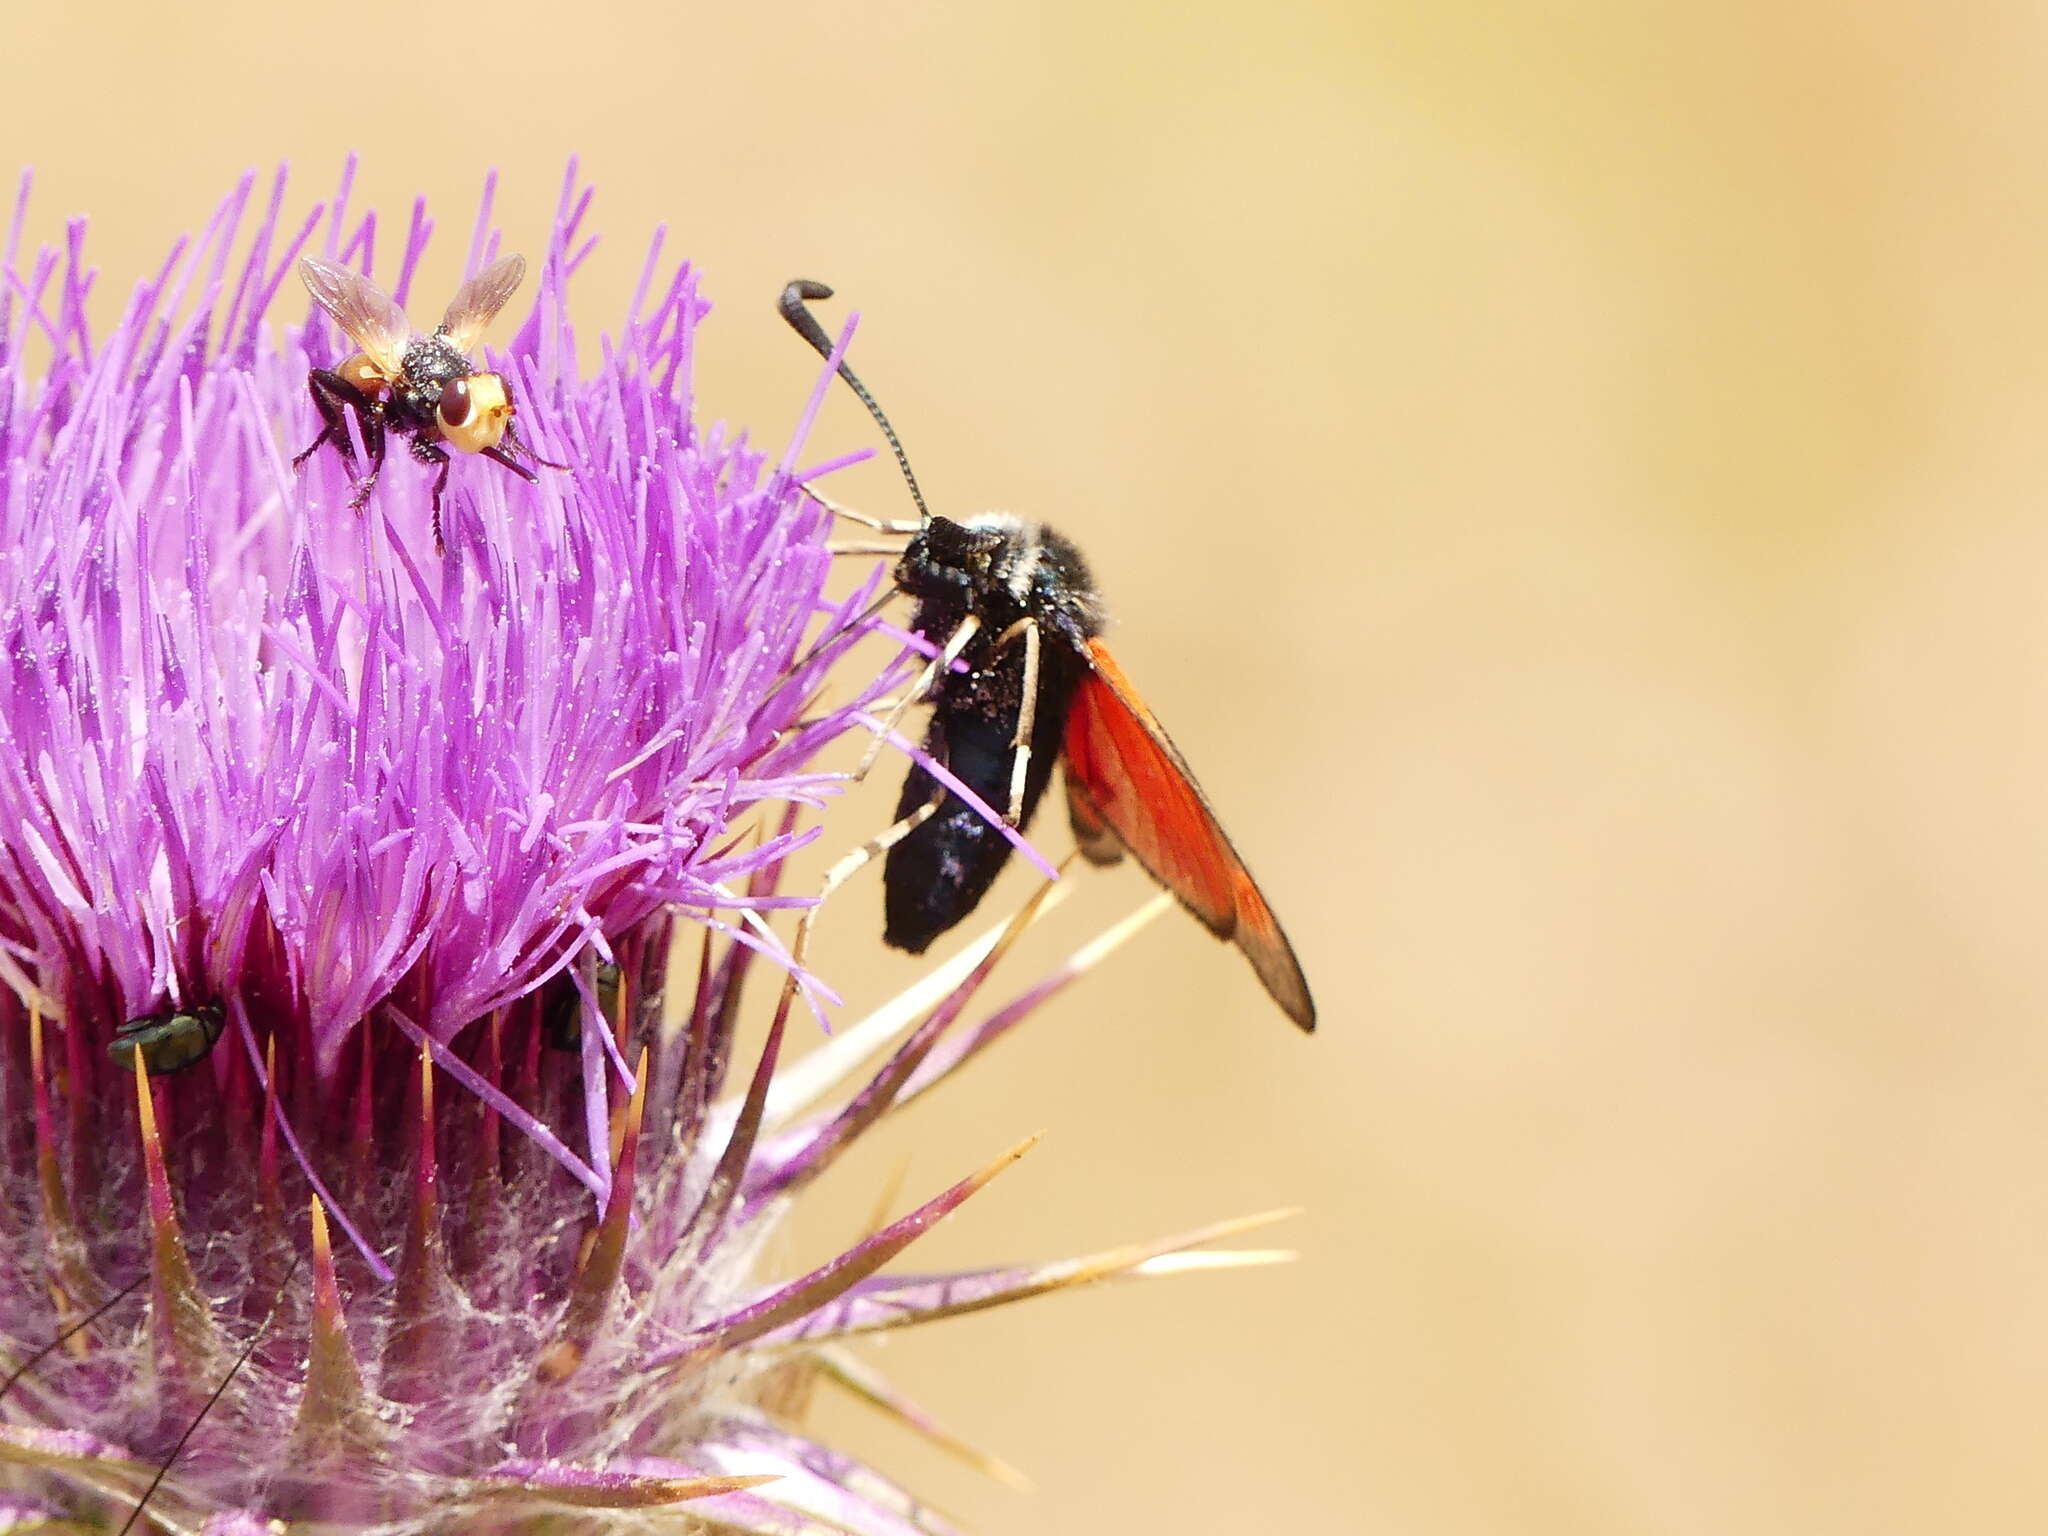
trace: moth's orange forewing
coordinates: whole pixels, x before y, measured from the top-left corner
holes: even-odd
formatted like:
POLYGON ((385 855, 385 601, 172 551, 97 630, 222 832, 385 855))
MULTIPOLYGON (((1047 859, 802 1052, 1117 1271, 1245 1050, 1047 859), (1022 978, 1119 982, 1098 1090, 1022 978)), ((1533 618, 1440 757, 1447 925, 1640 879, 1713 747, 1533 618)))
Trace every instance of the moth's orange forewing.
POLYGON ((1070 809, 1077 841, 1086 855, 1098 863, 1114 862, 1120 843, 1214 933, 1239 945, 1282 1010, 1304 1029, 1314 1029, 1315 1013, 1304 975, 1273 912, 1221 826, 1183 758, 1098 637, 1088 642, 1089 675, 1082 680, 1067 720, 1063 754, 1070 809))

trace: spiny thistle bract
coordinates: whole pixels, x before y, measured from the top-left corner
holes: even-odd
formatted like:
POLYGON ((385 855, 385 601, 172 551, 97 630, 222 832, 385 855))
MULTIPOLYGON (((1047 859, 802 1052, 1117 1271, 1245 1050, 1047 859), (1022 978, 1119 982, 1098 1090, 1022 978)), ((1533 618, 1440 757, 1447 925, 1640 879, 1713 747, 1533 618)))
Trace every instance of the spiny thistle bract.
MULTIPOLYGON (((814 759, 909 667, 865 678, 836 710, 815 701, 883 576, 830 603, 824 515, 799 492, 798 453, 829 373, 777 462, 693 423, 690 363, 700 304, 692 272, 651 255, 623 327, 591 357, 567 319, 589 197, 572 174, 523 317, 506 316, 501 368, 546 469, 532 485, 467 460, 450 483, 445 558, 431 549, 427 472, 395 455, 361 516, 338 453, 288 463, 315 428, 305 378, 350 350, 290 280, 305 250, 383 277, 405 303, 431 226, 417 205, 396 251, 346 195, 289 226, 281 174, 253 219, 250 181, 94 336, 78 224, 62 248, 25 256, 17 207, 0 302, 0 1166, 0 1527, 117 1530, 130 1521, 174 1532, 720 1530, 896 1536, 948 1528, 906 1491, 801 1434, 804 1399, 826 1379, 960 1449, 841 1341, 1110 1276, 1266 1258, 1182 1250, 1246 1223, 1068 1262, 896 1279, 883 1266, 1018 1155, 1016 1147, 805 1276, 764 1280, 756 1264, 777 1217, 864 1131, 959 1068, 1157 911, 1164 897, 971 1026, 961 1022, 1008 939, 1045 901, 791 1066, 781 1060, 796 988, 827 1004, 769 926, 801 818, 839 785, 814 759), (782 997, 759 1058, 733 1061, 742 987, 764 968, 782 997)), ((487 192, 468 267, 497 252, 487 192)))

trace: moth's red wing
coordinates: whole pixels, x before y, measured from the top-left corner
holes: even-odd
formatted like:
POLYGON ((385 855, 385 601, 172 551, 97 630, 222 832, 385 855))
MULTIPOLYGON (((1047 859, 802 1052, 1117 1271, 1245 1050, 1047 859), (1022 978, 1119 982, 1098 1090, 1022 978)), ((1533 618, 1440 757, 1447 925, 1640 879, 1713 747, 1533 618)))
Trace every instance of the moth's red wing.
POLYGON ((1112 832, 1139 862, 1217 935, 1235 942, 1245 953, 1275 1001, 1303 1029, 1314 1029, 1315 1011, 1304 976, 1276 917, 1227 837, 1180 754, 1099 640, 1089 641, 1090 672, 1080 686, 1068 718, 1064 748, 1070 810, 1084 853, 1101 863, 1106 839, 1112 832))

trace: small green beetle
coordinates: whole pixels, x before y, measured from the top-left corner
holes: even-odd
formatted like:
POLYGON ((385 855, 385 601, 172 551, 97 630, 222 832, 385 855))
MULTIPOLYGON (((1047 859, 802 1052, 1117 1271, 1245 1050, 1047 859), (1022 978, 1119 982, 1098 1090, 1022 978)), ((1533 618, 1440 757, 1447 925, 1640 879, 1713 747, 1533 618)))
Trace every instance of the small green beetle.
POLYGON ((111 1058, 132 1072, 134 1055, 139 1051, 149 1075, 156 1076, 178 1072, 193 1066, 208 1054, 224 1029, 225 1019, 221 1007, 206 1005, 188 1010, 163 1012, 131 1019, 122 1025, 108 1047, 111 1058))
MULTIPOLYGON (((543 1029, 548 1043, 556 1049, 567 1051, 580 1049, 582 1035, 583 997, 573 980, 564 975, 557 978, 543 1008, 543 1029)), ((607 1020, 617 1024, 621 973, 618 964, 602 961, 595 966, 593 980, 599 1011, 607 1020)))

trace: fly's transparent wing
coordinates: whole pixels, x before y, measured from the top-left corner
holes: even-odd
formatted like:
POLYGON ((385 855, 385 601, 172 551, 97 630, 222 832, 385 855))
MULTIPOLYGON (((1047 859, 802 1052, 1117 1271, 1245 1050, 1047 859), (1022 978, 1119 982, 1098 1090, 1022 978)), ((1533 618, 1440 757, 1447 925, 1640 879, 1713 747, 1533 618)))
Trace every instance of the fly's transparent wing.
POLYGON ((448 309, 441 328, 452 345, 465 355, 470 353, 487 325, 503 307, 523 280, 527 264, 522 256, 514 254, 504 257, 478 272, 462 285, 448 309))
POLYGON ((381 373, 394 377, 401 371, 403 356, 413 333, 404 313, 392 298, 364 276, 309 254, 299 261, 299 274, 313 298, 381 373))

